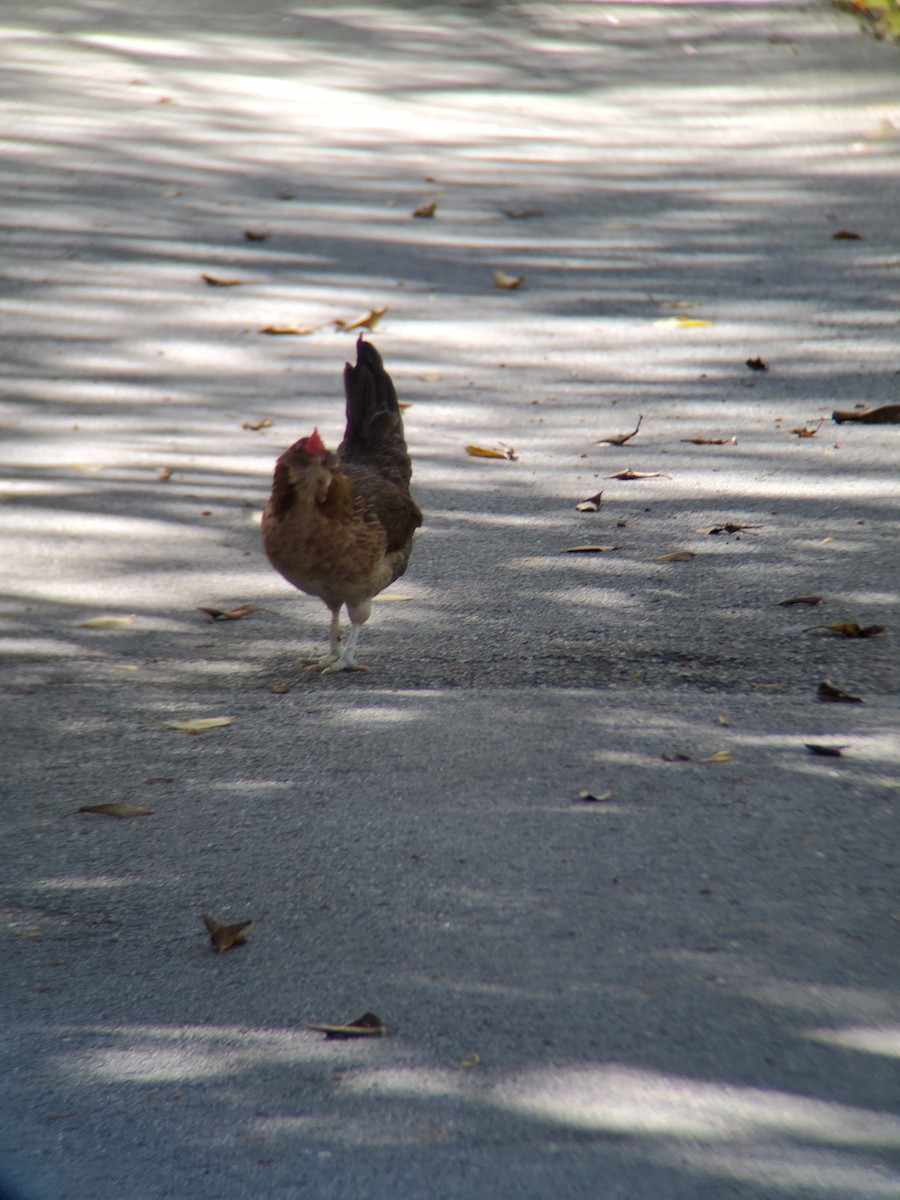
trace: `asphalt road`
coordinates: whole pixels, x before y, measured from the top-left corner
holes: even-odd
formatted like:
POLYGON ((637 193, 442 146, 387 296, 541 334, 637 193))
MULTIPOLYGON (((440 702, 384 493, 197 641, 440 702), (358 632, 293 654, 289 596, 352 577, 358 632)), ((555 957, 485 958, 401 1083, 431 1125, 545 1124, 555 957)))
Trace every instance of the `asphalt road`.
POLYGON ((834 424, 830 413, 897 403, 898 53, 824 5, 368 4, 59 3, 29 9, 0 0, 2 155, 2 727, 0 1169, 15 1200, 397 1200, 542 1200, 549 1195, 625 1200, 876 1200, 900 1196, 897 967, 897 425, 834 424), (416 495, 426 515, 407 575, 377 604, 359 645, 368 672, 320 678, 298 664, 325 642, 325 607, 292 591, 264 561, 257 526, 277 453, 316 424, 329 446, 342 435, 341 371, 355 338, 336 325, 385 308, 372 334, 404 400, 416 495), (386 1022, 387 1037, 329 1041, 309 1024, 343 1022, 368 1010, 386 1022), (244 945, 215 954, 199 918, 255 921, 244 945), (110 802, 153 810, 124 820, 78 809, 110 802), (241 619, 208 621, 201 607, 259 606, 241 619), (167 723, 215 716, 232 723, 188 734, 167 723), (472 458, 466 445, 514 448, 515 458, 472 458), (884 626, 876 637, 843 637, 829 625, 884 626), (825 679, 863 703, 818 700, 825 679), (603 490, 598 513, 574 506, 603 490), (493 270, 525 281, 497 288, 493 270))

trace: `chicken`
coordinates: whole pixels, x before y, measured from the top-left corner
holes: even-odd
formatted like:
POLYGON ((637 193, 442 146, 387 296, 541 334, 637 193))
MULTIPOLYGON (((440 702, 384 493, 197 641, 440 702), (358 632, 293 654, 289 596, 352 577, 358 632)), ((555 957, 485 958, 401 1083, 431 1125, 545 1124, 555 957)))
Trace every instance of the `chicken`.
POLYGON ((406 571, 414 534, 424 517, 408 491, 412 472, 395 388, 374 345, 358 338, 356 366, 345 365, 346 429, 337 453, 327 450, 317 431, 295 443, 277 460, 271 494, 262 522, 262 543, 271 564, 286 580, 305 593, 321 598, 331 611, 328 654, 316 663, 326 674, 356 667, 355 654, 361 628, 370 615, 372 599, 406 571), (346 606, 351 626, 345 638, 341 631, 340 612, 346 606))

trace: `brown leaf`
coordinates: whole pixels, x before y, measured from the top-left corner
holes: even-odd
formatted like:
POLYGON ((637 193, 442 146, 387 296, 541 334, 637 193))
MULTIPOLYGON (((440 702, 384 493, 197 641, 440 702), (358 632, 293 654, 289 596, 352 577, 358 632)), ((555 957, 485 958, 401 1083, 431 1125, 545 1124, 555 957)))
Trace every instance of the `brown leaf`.
POLYGON ((598 795, 589 792, 585 790, 580 790, 577 799, 582 803, 602 803, 611 797, 612 791, 609 790, 598 795))
POLYGON ((693 438, 683 438, 679 440, 683 443, 702 445, 723 445, 728 443, 729 439, 723 438, 718 438, 697 437, 693 438))
POLYGON ((717 723, 722 726, 728 727, 731 725, 731 721, 726 714, 720 714, 716 719, 717 723))
POLYGON ((643 418, 641 414, 634 430, 628 433, 618 434, 596 439, 595 444, 606 444, 620 446, 625 444, 639 432, 643 418))
POLYGON ((267 240, 271 235, 267 232, 245 229, 243 235, 246 240, 252 242, 259 242, 267 240))
POLYGON ((502 210, 503 214, 510 219, 517 220, 529 219, 544 216, 544 211, 537 208, 511 208, 502 210))
POLYGON ((500 450, 487 448, 472 444, 465 446, 466 454, 476 457, 515 461, 517 457, 515 450, 509 447, 500 450))
POLYGON ((105 815, 123 819, 153 814, 153 810, 143 807, 117 802, 81 806, 77 811, 81 812, 105 815))
POLYGON ((601 506, 602 490, 593 496, 575 505, 576 510, 580 512, 591 513, 595 513, 599 511, 601 506))
POLYGON ((849 748, 848 745, 833 746, 811 743, 806 743, 805 747, 812 755, 831 757, 843 757, 843 751, 849 748))
POLYGON ((732 534, 747 530, 757 529, 762 527, 762 525, 756 524, 741 524, 729 522, 706 530, 707 535, 732 534))
POLYGON ((769 367, 761 357, 746 359, 746 366, 750 369, 754 371, 764 372, 769 370, 769 367))
POLYGON ((297 685, 292 681, 281 681, 272 685, 271 690, 273 693, 280 694, 285 694, 292 690, 297 685))
POLYGON ((654 561, 667 562, 676 562, 687 561, 695 557, 695 552, 683 549, 656 557, 654 561))
POLYGON ((208 286, 215 287, 229 287, 240 286, 243 281, 236 279, 225 279, 205 273, 201 273, 201 277, 208 286))
POLYGON ((787 599, 778 602, 778 606, 786 607, 800 605, 815 606, 821 604, 824 598, 822 596, 814 595, 812 596, 800 596, 787 599))
POLYGON ((427 219, 435 216, 437 206, 437 202, 433 200, 419 206, 412 211, 411 215, 416 218, 423 218, 427 219))
POLYGON ((267 418, 263 418, 255 422, 247 421, 243 421, 241 427, 246 430, 253 431, 259 431, 271 427, 273 423, 271 419, 267 418))
POLYGON ((268 325, 257 330, 261 334, 272 336, 303 336, 311 334, 323 326, 310 326, 306 327, 294 326, 268 325))
POLYGON ((246 937, 253 925, 252 919, 231 923, 224 923, 204 914, 201 918, 209 934, 211 944, 217 952, 221 953, 235 946, 244 944, 246 937))
POLYGON ((817 693, 817 697, 820 701, 831 702, 863 703, 862 698, 854 695, 827 681, 827 679, 820 682, 817 693))
POLYGON ((801 438, 810 438, 816 435, 824 422, 825 418, 821 418, 816 426, 812 428, 807 428, 806 426, 793 429, 789 431, 801 438))
POLYGON ((863 235, 856 232, 844 229, 840 229, 832 234, 832 240, 862 240, 863 235))
POLYGON ((334 323, 341 331, 345 333, 364 328, 370 331, 374 330, 381 318, 388 310, 387 306, 380 308, 373 308, 368 312, 360 317, 350 322, 345 322, 339 319, 335 320, 334 323))
POLYGON ((324 1033, 327 1038, 351 1038, 384 1036, 387 1031, 387 1027, 383 1020, 372 1012, 367 1012, 352 1020, 343 1024, 310 1024, 309 1029, 324 1033))
POLYGON ((832 413, 832 420, 837 423, 852 422, 858 422, 876 424, 889 424, 900 423, 900 404, 891 404, 874 409, 858 412, 850 410, 837 410, 832 413))
POLYGON ((850 638, 867 638, 877 636, 884 632, 885 627, 880 625, 861 626, 855 622, 844 622, 835 624, 812 627, 812 629, 821 629, 838 636, 850 638))
POLYGON ((671 478, 671 476, 656 472, 651 473, 632 471, 629 468, 612 475, 606 478, 627 481, 662 477, 671 478))
POLYGON ((218 608, 198 606, 198 610, 208 615, 209 619, 208 623, 212 623, 217 620, 223 619, 232 620, 238 620, 252 613, 268 611, 255 604, 244 604, 228 610, 223 610, 218 608))
POLYGON ((678 752, 666 752, 661 754, 661 759, 666 762, 672 763, 681 762, 687 762, 692 761, 691 756, 678 752))
POLYGON ((157 470, 157 479, 162 482, 168 482, 172 475, 172 469, 168 467, 164 467, 157 470))
POLYGON ((613 551, 619 548, 613 545, 586 544, 567 547, 564 552, 567 553, 600 553, 613 551))

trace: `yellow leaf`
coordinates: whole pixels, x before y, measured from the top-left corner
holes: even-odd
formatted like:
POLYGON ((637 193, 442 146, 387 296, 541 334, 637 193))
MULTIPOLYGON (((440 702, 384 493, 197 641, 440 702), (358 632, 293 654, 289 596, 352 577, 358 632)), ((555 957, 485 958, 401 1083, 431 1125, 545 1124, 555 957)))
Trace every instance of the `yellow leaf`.
POLYGON ((714 323, 708 320, 697 318, 692 318, 681 316, 674 316, 656 320, 653 324, 658 328, 685 328, 710 326, 714 323))
POLYGON ((466 451, 470 456, 486 458, 508 460, 514 460, 516 456, 514 451, 510 450, 501 450, 491 449, 472 444, 465 446, 466 451))
POLYGON ((78 810, 80 812, 107 815, 119 818, 130 818, 145 815, 152 815, 153 811, 148 808, 117 802, 81 806, 78 810))
POLYGON ((101 472, 106 468, 101 465, 74 463, 70 465, 72 470, 87 473, 96 473, 101 472))
POLYGON ((262 418, 255 422, 247 421, 243 421, 241 427, 246 430, 251 431, 259 431, 271 427, 273 423, 271 419, 267 418, 262 418))
POLYGON ((525 281, 525 275, 512 276, 501 270, 494 269, 492 273, 493 282, 497 288, 508 290, 516 289, 525 281))
POLYGON ((479 1054, 473 1051, 463 1057, 460 1061, 459 1065, 464 1068, 473 1068, 479 1065, 481 1060, 479 1054))
POLYGON ((126 616, 100 616, 88 619, 80 623, 80 627, 97 629, 114 628, 129 626, 134 623, 135 617, 133 614, 126 616))
POLYGON ((186 734, 194 734, 210 729, 229 725, 233 723, 236 718, 230 717, 196 718, 183 717, 176 721, 162 722, 165 726, 186 734))
POLYGON ((565 553, 601 553, 613 551, 619 548, 614 545, 588 544, 578 545, 565 548, 565 553))
POLYGON ((721 750, 707 757, 696 760, 701 763, 717 763, 730 761, 732 757, 732 752, 728 750, 721 750))
POLYGON ((680 550, 659 556, 654 561, 667 562, 676 562, 687 561, 695 557, 695 553, 688 550, 680 550))

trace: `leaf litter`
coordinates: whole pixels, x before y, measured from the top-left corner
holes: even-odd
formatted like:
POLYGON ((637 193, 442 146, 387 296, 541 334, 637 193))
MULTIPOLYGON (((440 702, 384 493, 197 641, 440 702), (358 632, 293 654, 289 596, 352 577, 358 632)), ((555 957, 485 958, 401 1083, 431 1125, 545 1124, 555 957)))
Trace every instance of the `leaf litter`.
POLYGON ((112 802, 80 806, 78 813, 87 813, 111 816, 120 819, 127 819, 147 815, 153 815, 153 810, 145 807, 119 802, 112 802))
POLYGON ((837 423, 855 422, 877 424, 895 424, 900 423, 900 404, 892 404, 873 409, 857 412, 850 410, 835 410, 832 414, 832 420, 837 423))
POLYGON ((201 919, 210 936, 210 943, 217 952, 221 953, 235 946, 243 945, 253 925, 253 920, 249 919, 231 923, 221 922, 208 915, 204 914, 201 919))
POLYGON ((848 692, 827 680, 824 680, 820 682, 817 692, 817 697, 820 701, 828 702, 865 703, 861 697, 848 692))
POLYGON ((374 1013, 368 1011, 348 1022, 335 1024, 325 1023, 311 1023, 308 1028, 314 1031, 324 1033, 327 1039, 345 1039, 384 1036, 387 1032, 387 1027, 384 1021, 374 1013))
POLYGON ((226 610, 212 607, 198 606, 198 611, 208 615, 208 624, 220 620, 238 620, 255 612, 273 612, 255 604, 245 604, 226 610))
POLYGON ((641 427, 643 416, 641 413, 634 429, 627 433, 621 433, 595 439, 595 444, 605 444, 619 446, 625 445, 629 441, 636 436, 641 427))

